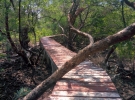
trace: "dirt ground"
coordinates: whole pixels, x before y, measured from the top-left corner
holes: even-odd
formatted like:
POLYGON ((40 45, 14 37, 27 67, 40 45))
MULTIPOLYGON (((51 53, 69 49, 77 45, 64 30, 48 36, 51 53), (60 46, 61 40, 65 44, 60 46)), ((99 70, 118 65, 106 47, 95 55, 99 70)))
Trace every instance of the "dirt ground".
POLYGON ((20 97, 22 97, 32 90, 35 86, 44 80, 49 76, 50 76, 51 72, 51 68, 46 67, 45 65, 45 61, 41 59, 39 61, 41 62, 38 62, 38 66, 35 66, 35 72, 33 73, 31 68, 24 64, 20 57, 15 57, 9 58, 5 57, 1 57, 0 62, 0 100, 16 100, 20 97), (33 80, 34 78, 34 82, 33 80))
POLYGON ((107 70, 107 71, 115 85, 120 95, 123 99, 124 100, 135 100, 135 77, 127 76, 129 75, 125 76, 127 75, 124 76, 120 75, 115 72, 115 68, 111 68, 111 70, 107 70))

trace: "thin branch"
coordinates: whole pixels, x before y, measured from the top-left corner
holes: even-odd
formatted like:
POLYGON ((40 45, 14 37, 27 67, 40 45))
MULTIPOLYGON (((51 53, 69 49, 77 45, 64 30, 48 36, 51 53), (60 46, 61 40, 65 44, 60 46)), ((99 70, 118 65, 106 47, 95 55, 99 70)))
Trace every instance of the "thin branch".
POLYGON ((60 24, 60 20, 61 20, 63 16, 61 16, 59 20, 57 22, 58 25, 61 29, 64 35, 65 31, 64 29, 60 24))
POLYGON ((124 4, 123 0, 121 2, 122 8, 122 12, 121 10, 123 22, 124 28, 126 27, 126 23, 124 13, 124 4))
POLYGON ((127 5, 131 7, 135 10, 135 3, 133 2, 127 1, 129 0, 124 0, 124 1, 127 5))
POLYGON ((53 20, 53 21, 56 20, 56 19, 50 16, 46 16, 48 15, 41 17, 39 18, 43 18, 47 17, 53 20))
MULTIPOLYGON (((89 6, 85 8, 84 10, 87 8, 88 8, 86 15, 84 19, 85 20, 82 20, 81 16, 81 12, 79 15, 80 21, 81 22, 79 28, 80 31, 84 26, 84 25, 89 13, 89 8, 90 10, 89 6)), ((75 34, 72 39, 72 42, 77 36, 77 34, 75 34)))
POLYGON ((72 24, 71 23, 70 17, 68 13, 68 21, 69 25, 71 28, 70 29, 78 34, 88 38, 90 43, 89 45, 90 45, 91 47, 94 42, 93 38, 90 34, 83 32, 78 29, 74 28, 72 24))
POLYGON ((18 13, 19 17, 18 15, 19 26, 19 30, 18 28, 19 32, 19 40, 21 47, 23 47, 22 43, 21 40, 22 42, 21 37, 21 33, 22 35, 21 28, 21 0, 19 0, 19 9, 18 13))
POLYGON ((94 42, 93 38, 90 34, 80 31, 80 30, 73 27, 70 29, 75 32, 79 35, 86 37, 89 39, 89 44, 91 47, 94 42))
POLYGON ((5 1, 6 12, 5 13, 5 25, 6 31, 6 35, 13 49, 17 54, 18 52, 18 50, 12 39, 10 35, 9 28, 9 15, 8 11, 9 7, 7 6, 7 2, 5 1))
POLYGON ((15 8, 13 0, 10 0, 11 3, 13 7, 13 8, 15 12, 15 8))
POLYGON ((42 48, 39 52, 39 54, 35 62, 35 66, 37 64, 41 55, 43 51, 43 50, 42 48))
POLYGON ((59 24, 58 25, 61 29, 64 35, 65 31, 64 28, 59 24))
POLYGON ((59 23, 63 16, 61 16, 59 20, 56 19, 50 16, 45 16, 43 17, 47 17, 51 19, 55 22, 57 22, 58 25, 61 29, 64 35, 65 31, 64 28, 59 24, 61 23, 59 23))
MULTIPOLYGON (((83 27, 84 25, 86 20, 89 14, 90 7, 88 5, 87 9, 88 8, 86 15, 83 21, 83 27)), ((80 29, 82 28, 81 26, 80 29)))
POLYGON ((107 63, 109 58, 116 48, 116 45, 113 45, 109 50, 105 58, 105 65, 107 63))
POLYGON ((78 6, 79 7, 80 0, 73 0, 72 3, 72 5, 70 10, 68 14, 69 15, 71 19, 70 20, 72 21, 69 21, 73 24, 71 25, 74 25, 76 18, 80 13, 79 10, 78 6), (78 10, 77 11, 77 9, 78 9, 78 10))

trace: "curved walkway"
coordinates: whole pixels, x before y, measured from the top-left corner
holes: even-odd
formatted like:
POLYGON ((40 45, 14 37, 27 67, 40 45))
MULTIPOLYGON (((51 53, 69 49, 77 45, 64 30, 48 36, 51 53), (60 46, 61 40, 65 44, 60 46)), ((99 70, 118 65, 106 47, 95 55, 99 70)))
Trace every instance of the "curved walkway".
MULTIPOLYGON (((45 96, 47 95, 42 95, 39 100, 122 100, 119 95, 115 87, 107 73, 101 68, 100 68, 92 63, 92 62, 86 60, 70 71, 59 80, 54 87, 51 94, 47 97, 45 96)), ((52 73, 58 68, 60 68, 65 62, 73 57, 73 56, 77 54, 69 50, 54 40, 48 37, 44 37, 40 39, 41 45, 44 49, 44 53, 47 58, 47 62, 50 67, 52 67, 52 73)))

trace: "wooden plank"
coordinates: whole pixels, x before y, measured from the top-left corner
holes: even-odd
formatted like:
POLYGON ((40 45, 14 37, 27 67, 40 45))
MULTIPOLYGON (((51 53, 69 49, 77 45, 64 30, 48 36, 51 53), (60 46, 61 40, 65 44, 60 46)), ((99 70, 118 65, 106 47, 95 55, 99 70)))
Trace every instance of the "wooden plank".
POLYGON ((98 79, 101 78, 110 79, 110 77, 106 75, 102 76, 104 75, 100 76, 102 75, 98 76, 100 75, 81 75, 75 74, 77 75, 72 75, 66 74, 68 75, 64 75, 63 78, 72 78, 70 79, 75 78, 85 78, 83 79, 92 78, 98 79))
POLYGON ((67 56, 67 55, 72 57, 73 56, 77 53, 73 53, 66 49, 65 49, 61 46, 55 47, 49 46, 47 47, 46 48, 46 49, 48 52, 49 53, 52 55, 60 56, 67 56), (53 54, 50 53, 54 52, 53 53, 53 54), (65 54, 66 51, 66 55, 65 54))
POLYGON ((73 75, 71 74, 78 74, 82 75, 83 74, 96 75, 109 75, 104 71, 88 71, 90 72, 86 71, 85 72, 83 71, 71 71, 73 70, 69 71, 66 75, 69 74, 73 75))
POLYGON ((103 71, 103 69, 101 68, 96 67, 84 66, 78 66, 73 69, 74 70, 84 70, 89 69, 97 71, 103 71))
POLYGON ((71 70, 74 71, 103 71, 103 69, 99 68, 95 69, 87 68, 77 68, 79 69, 75 68, 71 70))
POLYGON ((91 78, 84 78, 86 79, 82 78, 65 78, 67 79, 76 80, 84 82, 112 82, 111 79, 107 79, 103 78, 104 79, 98 78, 99 79, 91 78))
MULTIPOLYGON (((101 67, 99 67, 98 67, 92 64, 86 65, 79 64, 79 66, 78 64, 76 68, 84 68, 97 69, 101 67)), ((102 69, 103 68, 101 68, 101 69, 102 69)))
POLYGON ((95 73, 93 72, 98 73, 106 73, 106 71, 102 70, 101 71, 89 69, 85 70, 76 70, 73 69, 67 73, 72 72, 72 73, 77 72, 85 72, 83 73, 88 72, 92 72, 95 73))
MULTIPOLYGON (((54 53, 56 55, 62 54, 66 55, 64 54, 68 55, 72 56, 71 57, 75 55, 76 53, 73 52, 69 50, 60 44, 53 42, 53 44, 49 43, 51 44, 43 44, 44 47, 48 53, 51 53, 53 52, 52 56, 54 53), (56 45, 55 46, 55 44, 56 44, 56 45)), ((51 55, 52 54, 50 54, 50 55, 51 55)))
POLYGON ((78 91, 80 92, 76 91, 53 91, 51 95, 52 96, 59 96, 57 97, 62 96, 63 96, 67 97, 65 96, 69 97, 67 96, 73 97, 71 96, 82 97, 86 97, 84 96, 89 97, 120 97, 117 92, 82 92, 78 91))
POLYGON ((87 61, 83 61, 83 62, 79 64, 82 65, 89 65, 93 64, 91 65, 95 64, 89 60, 85 60, 87 61))
POLYGON ((87 86, 73 85, 69 85, 71 84, 67 85, 55 85, 54 90, 55 91, 74 91, 87 92, 116 92, 117 91, 115 87, 103 86, 91 86, 85 85, 87 86))
POLYGON ((85 82, 72 80, 60 80, 55 84, 58 85, 75 85, 88 86, 98 86, 96 87, 101 86, 115 87, 113 83, 111 82, 106 83, 108 82, 85 82))
POLYGON ((78 66, 74 68, 76 69, 81 68, 94 69, 100 69, 104 70, 102 68, 98 67, 93 64, 84 65, 80 64, 78 65, 76 65, 78 66))
POLYGON ((54 46, 61 45, 59 43, 52 39, 47 37, 43 37, 40 39, 40 43, 41 42, 43 46, 51 46, 56 45, 54 46))
POLYGON ((109 74, 106 73, 104 73, 100 72, 102 73, 96 72, 97 73, 91 72, 75 72, 71 73, 73 72, 69 72, 66 74, 64 75, 98 75, 105 76, 109 74))
POLYGON ((120 98, 98 98, 94 97, 96 98, 92 97, 59 97, 55 96, 51 96, 47 99, 42 99, 45 100, 123 100, 120 98))
POLYGON ((86 60, 82 62, 78 65, 82 66, 80 65, 87 66, 94 67, 92 66, 97 67, 98 67, 98 66, 94 64, 94 63, 89 60, 86 60))

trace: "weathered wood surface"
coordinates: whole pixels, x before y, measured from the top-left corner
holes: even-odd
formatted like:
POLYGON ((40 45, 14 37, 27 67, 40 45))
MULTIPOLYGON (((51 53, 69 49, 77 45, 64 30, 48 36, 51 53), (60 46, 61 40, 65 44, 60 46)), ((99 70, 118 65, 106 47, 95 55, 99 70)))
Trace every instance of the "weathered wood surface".
MULTIPOLYGON (((101 68, 100 68, 92 63, 92 62, 86 60, 70 71, 59 80, 54 87, 51 94, 47 97, 46 95, 42 95, 39 99, 40 100, 121 100, 121 99, 115 87, 107 73, 101 68)), ((65 62, 73 57, 73 56, 77 54, 69 50, 54 40, 48 37, 44 37, 39 41, 41 41, 41 45, 44 49, 46 53, 48 56, 49 61, 52 68, 53 70, 53 67, 57 67, 54 71, 58 68, 60 68, 65 62)))

